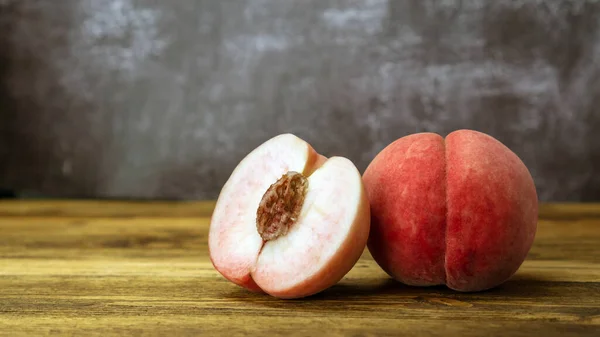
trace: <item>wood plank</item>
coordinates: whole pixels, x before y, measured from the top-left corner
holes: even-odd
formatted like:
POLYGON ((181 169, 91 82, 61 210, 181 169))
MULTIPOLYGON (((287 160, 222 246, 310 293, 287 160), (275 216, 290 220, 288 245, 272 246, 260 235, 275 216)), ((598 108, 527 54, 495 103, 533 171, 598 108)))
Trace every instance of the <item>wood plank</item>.
MULTIPOLYGON (((135 216, 154 217, 166 216, 171 217, 183 217, 210 216, 216 201, 131 201, 109 200, 0 200, 0 216, 52 216, 75 217, 80 216, 103 217, 131 217, 135 216)), ((575 218, 600 218, 600 203, 541 203, 539 207, 539 219, 564 219, 571 220, 575 218)))
POLYGON ((14 216, 71 217, 135 217, 139 216, 148 217, 205 217, 210 216, 216 201, 130 201, 108 200, 0 200, 0 217, 14 216))
POLYGON ((600 218, 600 203, 543 203, 539 205, 539 219, 564 219, 568 220, 581 219, 596 219, 600 218))
POLYGON ((597 336, 600 329, 600 240, 600 220, 591 209, 580 216, 574 211, 577 205, 554 208, 547 220, 540 220, 536 240, 529 257, 515 276, 503 285, 490 291, 468 294, 455 292, 443 287, 418 288, 405 286, 391 280, 377 265, 367 251, 348 275, 337 285, 319 294, 300 300, 286 301, 246 291, 223 279, 213 268, 208 257, 207 237, 210 209, 204 213, 197 211, 203 203, 156 203, 134 203, 130 211, 127 203, 84 202, 84 206, 74 211, 79 202, 26 202, 22 205, 0 202, 0 336, 61 335, 208 335, 241 335, 248 334, 283 336, 346 335, 369 336, 373 335, 464 336, 494 335, 597 336), (169 208, 179 210, 170 217, 169 208))

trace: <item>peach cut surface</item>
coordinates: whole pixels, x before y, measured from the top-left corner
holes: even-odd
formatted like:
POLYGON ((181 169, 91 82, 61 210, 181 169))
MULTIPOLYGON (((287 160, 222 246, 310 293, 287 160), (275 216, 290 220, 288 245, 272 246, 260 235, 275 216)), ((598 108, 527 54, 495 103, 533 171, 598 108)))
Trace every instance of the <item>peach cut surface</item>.
POLYGON ((364 250, 368 236, 370 219, 369 206, 360 174, 352 162, 342 157, 326 158, 320 155, 305 141, 291 134, 283 134, 268 140, 245 157, 235 169, 220 193, 211 221, 209 236, 209 248, 211 260, 216 269, 228 280, 253 291, 261 291, 280 298, 296 298, 312 295, 337 283, 354 265, 364 250), (267 190, 291 171, 306 177, 307 186, 300 200, 299 212, 285 231, 267 239, 261 237, 257 223, 257 211, 267 190))

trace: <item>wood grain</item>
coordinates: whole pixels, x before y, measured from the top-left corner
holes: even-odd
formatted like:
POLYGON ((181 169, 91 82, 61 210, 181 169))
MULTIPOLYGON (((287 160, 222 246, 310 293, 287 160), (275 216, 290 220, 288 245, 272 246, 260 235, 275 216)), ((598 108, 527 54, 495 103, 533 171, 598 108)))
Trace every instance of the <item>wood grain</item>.
POLYGON ((549 204, 541 206, 538 236, 527 260, 513 278, 498 288, 485 292, 469 294, 458 293, 442 287, 420 288, 407 287, 390 280, 378 267, 367 252, 351 272, 338 285, 307 299, 286 301, 248 292, 226 281, 213 269, 207 254, 207 231, 214 202, 159 203, 143 202, 67 201, 2 201, 0 205, 0 336, 65 335, 128 335, 211 336, 215 335, 332 336, 391 336, 404 335, 427 336, 537 335, 550 336, 599 336, 600 329, 600 204, 549 204))

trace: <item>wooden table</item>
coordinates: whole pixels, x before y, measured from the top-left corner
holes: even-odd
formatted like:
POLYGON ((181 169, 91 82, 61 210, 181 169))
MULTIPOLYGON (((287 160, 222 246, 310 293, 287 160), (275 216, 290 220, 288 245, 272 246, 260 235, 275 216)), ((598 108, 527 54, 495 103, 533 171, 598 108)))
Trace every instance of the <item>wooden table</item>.
POLYGON ((461 294, 442 287, 412 288, 392 281, 377 267, 367 251, 355 267, 339 284, 320 294, 301 300, 280 300, 265 295, 250 293, 224 280, 213 268, 207 256, 207 234, 213 202, 163 203, 81 201, 2 201, 0 205, 0 336, 65 335, 150 335, 233 336, 245 334, 261 335, 354 336, 388 335, 449 336, 560 336, 577 335, 600 336, 600 204, 547 204, 541 206, 538 236, 526 262, 512 279, 496 289, 481 293, 461 294))

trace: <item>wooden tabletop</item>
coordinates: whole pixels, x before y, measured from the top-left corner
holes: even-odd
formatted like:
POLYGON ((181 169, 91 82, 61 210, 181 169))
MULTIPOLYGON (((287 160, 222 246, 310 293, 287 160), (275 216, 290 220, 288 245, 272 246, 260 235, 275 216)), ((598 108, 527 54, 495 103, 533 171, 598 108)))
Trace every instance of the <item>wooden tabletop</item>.
POLYGON ((0 336, 64 335, 129 335, 210 336, 219 335, 342 336, 410 335, 423 336, 570 336, 600 336, 600 204, 546 204, 541 206, 537 238, 528 258, 516 275, 503 285, 490 291, 468 294, 457 293, 443 287, 419 288, 404 286, 389 279, 366 252, 351 272, 337 285, 317 295, 302 300, 282 300, 246 291, 225 280, 213 269, 207 254, 207 236, 210 216, 214 202, 161 203, 85 201, 1 201, 0 206, 0 336))

